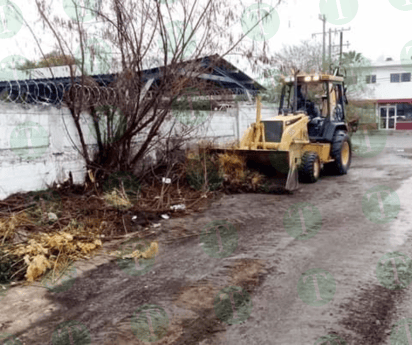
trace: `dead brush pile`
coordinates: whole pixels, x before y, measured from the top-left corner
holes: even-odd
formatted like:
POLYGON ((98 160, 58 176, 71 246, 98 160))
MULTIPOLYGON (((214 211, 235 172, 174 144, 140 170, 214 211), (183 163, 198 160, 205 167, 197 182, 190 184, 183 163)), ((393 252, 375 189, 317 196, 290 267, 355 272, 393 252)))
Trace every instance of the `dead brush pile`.
POLYGON ((234 183, 237 182, 241 182, 245 180, 246 162, 244 158, 237 155, 227 153, 219 155, 219 162, 222 168, 226 178, 230 180, 234 183))
POLYGON ((0 218, 0 284, 6 284, 10 282, 13 278, 22 278, 22 273, 26 266, 23 259, 20 258, 16 255, 7 252, 8 248, 10 248, 10 244, 17 232, 19 227, 28 223, 29 221, 25 213, 20 213, 18 214, 13 214, 7 218, 0 218))
POLYGON ((4 250, 6 256, 9 254, 24 260, 26 267, 25 277, 28 282, 32 282, 45 274, 49 268, 56 272, 66 267, 68 262, 90 257, 88 255, 100 248, 102 245, 99 234, 101 233, 103 227, 97 228, 91 228, 72 220, 68 225, 59 232, 45 233, 39 233, 32 236, 27 243, 19 244, 10 247, 4 250))
POLYGON ((224 181, 222 187, 224 191, 232 193, 241 192, 252 192, 265 191, 266 176, 256 171, 251 170, 247 168, 245 158, 241 156, 231 153, 218 154, 219 159, 219 163, 223 173, 224 181))

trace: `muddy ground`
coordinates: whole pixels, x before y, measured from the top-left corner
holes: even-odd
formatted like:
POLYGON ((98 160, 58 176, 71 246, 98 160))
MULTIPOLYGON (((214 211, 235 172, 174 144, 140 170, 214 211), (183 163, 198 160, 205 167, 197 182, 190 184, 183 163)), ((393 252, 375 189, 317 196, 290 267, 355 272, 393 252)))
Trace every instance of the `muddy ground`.
MULTIPOLYGON (((400 327, 393 331, 392 327, 403 319, 412 317, 412 291, 409 285, 412 279, 411 242, 412 215, 409 211, 412 200, 412 133, 398 132, 388 135, 383 151, 375 157, 354 156, 350 173, 344 176, 324 176, 315 184, 305 184, 292 194, 248 194, 222 195, 203 211, 186 217, 163 220, 145 232, 148 240, 158 240, 159 252, 154 262, 139 261, 138 265, 126 266, 107 253, 120 248, 125 239, 106 243, 103 250, 94 259, 76 262, 76 275, 64 291, 49 290, 40 284, 12 287, 0 301, 0 334, 12 334, 24 344, 232 344, 328 344, 339 344, 361 344, 408 344, 408 329, 400 327), (396 193, 381 193, 381 204, 377 196, 366 192, 378 185, 396 193), (405 256, 403 261, 381 257, 395 251, 405 256), (395 270, 391 264, 395 262, 398 282, 396 286, 395 270)), ((130 234, 129 238, 139 236, 139 232, 130 234)))

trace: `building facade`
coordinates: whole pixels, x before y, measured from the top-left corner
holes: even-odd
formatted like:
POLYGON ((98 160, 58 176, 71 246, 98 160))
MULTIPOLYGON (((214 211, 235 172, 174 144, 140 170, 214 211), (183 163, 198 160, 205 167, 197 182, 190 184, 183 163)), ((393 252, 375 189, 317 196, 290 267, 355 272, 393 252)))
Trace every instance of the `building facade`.
POLYGON ((412 130, 412 81, 411 77, 412 65, 412 60, 406 61, 395 61, 388 59, 383 62, 377 62, 367 69, 367 73, 363 73, 362 77, 365 84, 363 92, 360 93, 360 100, 369 102, 374 105, 376 118, 375 121, 377 128, 388 130, 412 130))

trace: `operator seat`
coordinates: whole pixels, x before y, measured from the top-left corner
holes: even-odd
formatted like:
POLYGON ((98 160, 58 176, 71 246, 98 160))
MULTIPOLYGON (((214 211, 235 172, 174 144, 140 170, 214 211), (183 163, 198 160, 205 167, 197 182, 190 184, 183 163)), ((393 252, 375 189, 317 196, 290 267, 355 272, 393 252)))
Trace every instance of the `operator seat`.
POLYGON ((315 116, 317 117, 313 117, 308 124, 308 131, 309 137, 320 137, 322 133, 323 127, 323 126, 325 119, 320 116, 315 116))

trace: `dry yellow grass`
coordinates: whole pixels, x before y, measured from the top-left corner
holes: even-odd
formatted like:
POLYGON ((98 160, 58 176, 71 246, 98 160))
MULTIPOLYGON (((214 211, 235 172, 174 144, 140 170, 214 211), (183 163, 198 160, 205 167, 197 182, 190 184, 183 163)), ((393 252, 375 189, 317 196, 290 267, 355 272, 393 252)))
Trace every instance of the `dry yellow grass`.
POLYGON ((11 249, 5 250, 20 257, 24 257, 24 260, 28 266, 25 277, 30 282, 34 281, 45 273, 48 269, 53 267, 54 271, 58 270, 69 260, 77 260, 81 258, 87 258, 88 254, 101 247, 102 243, 99 237, 100 228, 94 228, 86 227, 73 221, 61 231, 50 234, 43 233, 36 235, 26 243, 18 245, 11 249))
POLYGON ((35 280, 46 272, 47 269, 52 267, 52 263, 43 255, 37 255, 33 257, 28 256, 30 255, 25 255, 24 259, 26 263, 28 266, 26 273, 26 277, 29 282, 31 282, 35 280))
POLYGON ((132 204, 125 193, 121 193, 118 189, 114 189, 111 193, 105 193, 104 195, 104 199, 110 204, 114 206, 124 208, 128 208, 132 206, 132 204))
POLYGON ((113 251, 108 255, 120 257, 121 259, 132 258, 140 258, 149 259, 154 257, 158 252, 158 243, 156 242, 151 242, 149 247, 146 250, 142 251, 136 250, 129 254, 124 255, 119 251, 113 251))
POLYGON ((29 223, 29 221, 25 213, 22 213, 18 214, 12 214, 10 217, 6 218, 0 219, 0 239, 2 239, 2 244, 4 244, 5 240, 12 237, 16 228, 21 225, 27 223, 25 224, 29 223))

